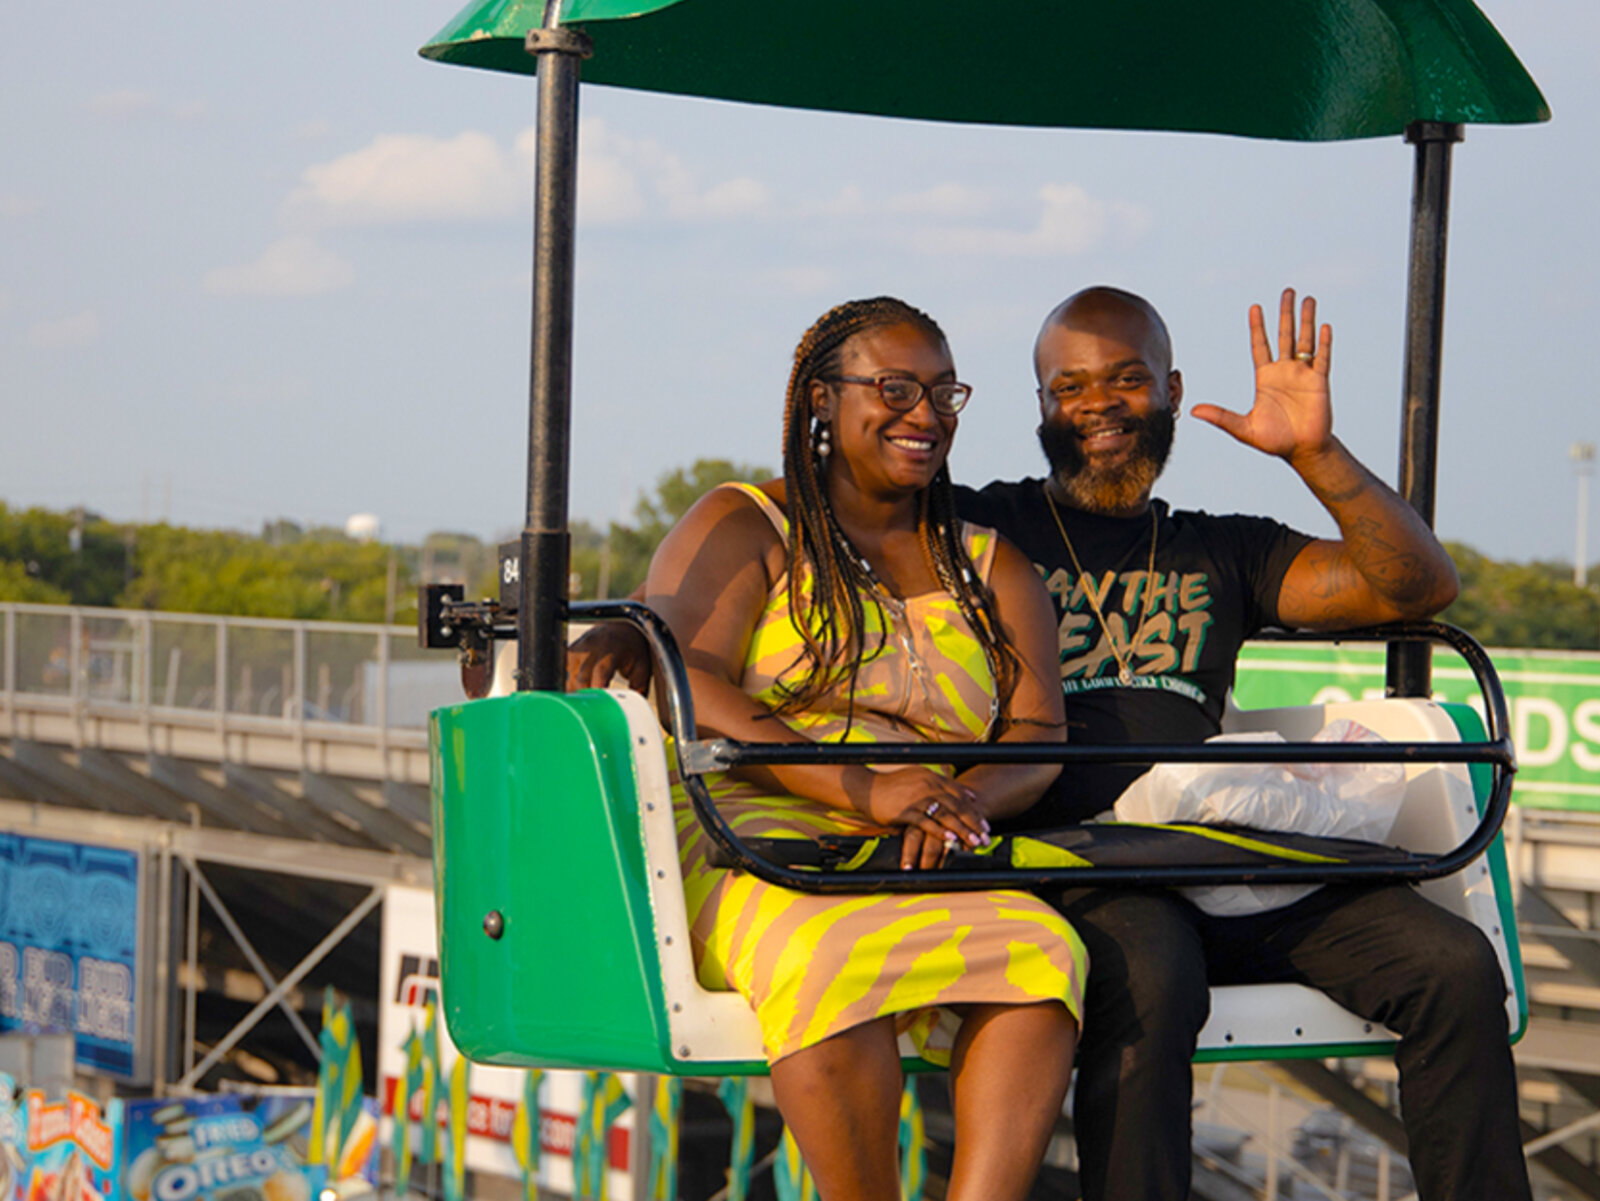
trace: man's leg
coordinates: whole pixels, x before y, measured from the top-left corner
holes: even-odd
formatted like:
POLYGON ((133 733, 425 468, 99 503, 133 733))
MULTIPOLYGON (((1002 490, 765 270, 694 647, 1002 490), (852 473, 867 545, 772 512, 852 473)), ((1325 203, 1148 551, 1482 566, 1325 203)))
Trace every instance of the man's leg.
POLYGON ((1285 909, 1245 918, 1201 919, 1213 984, 1289 979, 1317 988, 1357 1015, 1381 1023, 1401 1036, 1397 1050, 1402 1114, 1410 1146, 1410 1158, 1421 1201, 1510 1201, 1531 1196, 1520 1140, 1514 1067, 1508 1043, 1504 981, 1492 948, 1476 927, 1425 900, 1408 887, 1327 888, 1285 909))
POLYGON ((1072 890, 1053 902, 1074 926, 1088 948, 1089 960, 1073 1107, 1083 1201, 1185 1201, 1190 1196, 1192 1059, 1198 1033, 1208 1016, 1210 999, 1194 907, 1169 892, 1072 890))

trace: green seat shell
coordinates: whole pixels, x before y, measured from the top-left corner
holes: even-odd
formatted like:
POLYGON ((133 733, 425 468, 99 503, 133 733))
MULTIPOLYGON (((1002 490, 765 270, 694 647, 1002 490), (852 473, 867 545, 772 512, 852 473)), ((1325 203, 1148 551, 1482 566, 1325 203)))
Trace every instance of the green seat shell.
MULTIPOLYGON (((663 739, 654 712, 643 698, 626 690, 570 694, 525 692, 449 706, 431 716, 436 898, 439 913, 443 1008, 452 1038, 473 1061, 508 1066, 595 1069, 706 1076, 765 1072, 757 1018, 739 993, 703 989, 696 977, 690 946, 663 739)), ((1387 1054, 1394 1036, 1346 1012, 1320 993, 1295 985, 1217 987, 1197 1058, 1203 1061, 1387 1054)), ((1289 739, 1306 739, 1328 721, 1347 716, 1391 740, 1482 740, 1483 728, 1470 708, 1392 699, 1229 714, 1230 729, 1277 729, 1289 739)), ((1526 1005, 1502 844, 1497 840, 1489 854, 1456 874, 1422 885, 1424 895, 1477 923, 1494 947, 1507 981, 1508 1034, 1514 1041, 1526 1026, 1526 1005)), ((1408 790, 1393 840, 1412 849, 1442 851, 1460 843, 1487 795, 1487 773, 1457 765, 1409 764, 1408 790)))

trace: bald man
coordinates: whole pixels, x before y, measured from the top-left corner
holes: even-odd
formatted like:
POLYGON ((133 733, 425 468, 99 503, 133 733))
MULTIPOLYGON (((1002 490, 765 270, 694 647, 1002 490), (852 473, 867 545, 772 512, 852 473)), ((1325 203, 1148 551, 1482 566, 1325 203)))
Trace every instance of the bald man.
MULTIPOLYGON (((1415 511, 1356 460, 1331 432, 1330 327, 1316 325, 1314 300, 1281 297, 1275 353, 1259 306, 1249 315, 1257 394, 1247 414, 1199 404, 1190 413, 1258 451, 1283 458, 1338 524, 1339 540, 1314 539, 1271 520, 1173 510, 1151 494, 1170 452, 1184 393, 1165 322, 1147 300, 1116 288, 1096 287, 1077 293, 1048 314, 1035 343, 1035 363, 1048 477, 957 491, 961 516, 997 528, 1031 557, 1055 600, 1069 739, 1090 744, 1196 742, 1217 734, 1241 644, 1266 626, 1327 630, 1431 616, 1454 600, 1459 583, 1448 555, 1415 511)), ((1189 1197, 1191 1060, 1208 1011, 1208 984, 1296 981, 1322 990, 1346 1008, 1396 1032, 1403 1116, 1421 1201, 1528 1198, 1501 974, 1492 949, 1476 928, 1402 888, 1325 887, 1289 907, 1248 917, 1210 918, 1170 891, 1075 890, 1052 899, 1083 936, 1091 955, 1074 1109, 1084 1201, 1184 1201, 1189 1197)), ((1106 810, 1144 767, 1069 767, 1041 802, 1009 825, 1015 830, 1072 824, 1106 810)))

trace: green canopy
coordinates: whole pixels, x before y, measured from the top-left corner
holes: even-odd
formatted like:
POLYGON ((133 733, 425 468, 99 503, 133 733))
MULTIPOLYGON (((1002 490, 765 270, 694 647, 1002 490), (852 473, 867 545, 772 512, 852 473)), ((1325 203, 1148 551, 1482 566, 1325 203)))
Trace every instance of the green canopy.
MULTIPOLYGON (((958 0, 565 0, 562 23, 580 27, 594 42, 594 57, 582 66, 585 81, 646 90, 803 108, 952 121, 1060 127, 1208 132, 1308 141, 1395 135, 1416 121, 1503 124, 1546 121, 1549 107, 1516 56, 1470 0, 1041 0, 984 5, 958 0)), ((544 0, 475 0, 420 52, 431 59, 503 71, 534 73, 536 59, 523 51, 525 34, 542 23, 544 0)))

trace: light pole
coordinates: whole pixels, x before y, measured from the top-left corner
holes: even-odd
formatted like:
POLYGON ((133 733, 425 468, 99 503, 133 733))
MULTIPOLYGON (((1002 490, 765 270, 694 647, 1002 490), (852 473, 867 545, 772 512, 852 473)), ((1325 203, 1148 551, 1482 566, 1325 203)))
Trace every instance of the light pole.
POLYGON ((1576 541, 1574 567, 1574 583, 1581 588, 1587 586, 1586 533, 1588 509, 1588 480, 1593 471, 1596 454, 1595 443, 1580 442, 1570 445, 1569 454, 1578 480, 1578 490, 1576 524, 1576 541))

